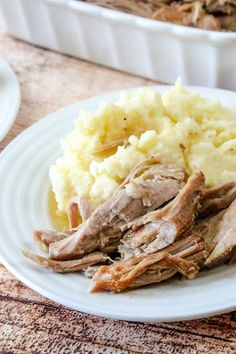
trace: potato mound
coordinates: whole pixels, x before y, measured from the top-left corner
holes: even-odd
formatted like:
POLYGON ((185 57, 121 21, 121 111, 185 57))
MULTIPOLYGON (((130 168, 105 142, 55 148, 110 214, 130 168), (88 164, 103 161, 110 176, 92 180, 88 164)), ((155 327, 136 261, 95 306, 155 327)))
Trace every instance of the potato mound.
POLYGON ((75 195, 85 195, 93 206, 96 207, 109 197, 136 164, 151 155, 157 156, 161 163, 173 163, 184 168, 190 173, 200 169, 206 176, 206 183, 210 186, 236 178, 236 111, 224 107, 218 102, 211 102, 196 93, 186 91, 179 81, 162 95, 153 88, 138 89, 130 93, 122 93, 118 102, 103 104, 95 113, 81 111, 76 121, 74 130, 61 142, 64 153, 50 168, 50 176, 58 207, 58 213, 65 213, 68 200, 75 195))

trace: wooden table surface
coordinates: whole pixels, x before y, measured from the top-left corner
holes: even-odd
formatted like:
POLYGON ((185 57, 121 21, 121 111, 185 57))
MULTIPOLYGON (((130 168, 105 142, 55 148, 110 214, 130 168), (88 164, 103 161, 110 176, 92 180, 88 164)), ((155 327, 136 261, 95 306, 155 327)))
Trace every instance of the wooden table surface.
MULTIPOLYGON (((235 312, 211 318, 188 322, 147 324, 116 321, 92 316, 73 311, 48 300, 32 291, 11 275, 4 267, 0 265, 0 353, 38 353, 42 354, 67 353, 121 354, 130 353, 229 353, 236 353, 236 316, 235 312)), ((9 62, 17 74, 21 85, 22 101, 20 111, 14 125, 7 136, 0 144, 0 151, 15 137, 27 127, 47 114, 76 101, 95 95, 122 88, 153 84, 152 82, 92 64, 35 47, 14 39, 2 32, 0 32, 0 56, 9 62)))

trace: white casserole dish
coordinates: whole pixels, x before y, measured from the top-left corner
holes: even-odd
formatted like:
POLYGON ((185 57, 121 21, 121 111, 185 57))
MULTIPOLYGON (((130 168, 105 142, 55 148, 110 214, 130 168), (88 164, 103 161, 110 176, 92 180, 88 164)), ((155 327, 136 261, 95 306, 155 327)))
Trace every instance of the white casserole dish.
POLYGON ((192 28, 156 21, 104 8, 75 0, 0 0, 0 3, 8 32, 14 36, 34 44, 60 52, 148 78, 168 83, 173 83, 179 75, 185 84, 236 89, 236 33, 216 32, 192 28))

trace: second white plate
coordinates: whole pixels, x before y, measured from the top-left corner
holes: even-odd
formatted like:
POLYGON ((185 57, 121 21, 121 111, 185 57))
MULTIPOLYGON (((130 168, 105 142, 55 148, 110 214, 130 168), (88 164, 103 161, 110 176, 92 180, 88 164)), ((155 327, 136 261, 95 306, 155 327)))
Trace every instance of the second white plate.
MULTIPOLYGON (((1 168, 0 173, 0 241, 1 247, 0 252, 4 264, 14 275, 31 288, 50 299, 68 307, 88 313, 117 319, 137 321, 169 321, 193 319, 212 315, 236 309, 236 265, 225 266, 208 272, 203 272, 199 277, 190 281, 172 280, 168 282, 119 294, 104 293, 88 294, 90 281, 80 274, 57 274, 36 265, 25 259, 20 253, 20 249, 29 249, 35 252, 40 253, 32 238, 32 231, 36 228, 52 228, 48 212, 48 195, 50 187, 48 173, 49 166, 61 153, 59 145, 59 139, 72 129, 79 108, 94 110, 101 101, 118 99, 118 93, 112 93, 104 96, 93 98, 66 108, 51 115, 35 124, 15 139, 3 152, 0 157, 1 168)), ((233 107, 236 101, 236 93, 213 89, 193 88, 211 99, 220 98, 223 104, 233 107)), ((158 86, 157 89, 162 91, 167 88, 158 86)))
POLYGON ((10 129, 12 125, 15 120, 19 107, 20 103, 20 89, 19 84, 17 78, 15 74, 11 68, 4 60, 0 59, 0 108, 1 106, 0 113, 0 142, 4 138, 10 129))

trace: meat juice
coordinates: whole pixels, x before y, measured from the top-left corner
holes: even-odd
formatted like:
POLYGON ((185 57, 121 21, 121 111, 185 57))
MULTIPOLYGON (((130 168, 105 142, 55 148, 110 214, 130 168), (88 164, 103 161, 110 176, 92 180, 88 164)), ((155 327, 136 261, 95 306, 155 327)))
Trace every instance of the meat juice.
POLYGON ((50 189, 49 195, 48 198, 48 207, 50 219, 52 226, 53 229, 60 230, 68 229, 69 227, 69 225, 67 217, 65 214, 58 214, 57 209, 57 205, 53 191, 50 189))

